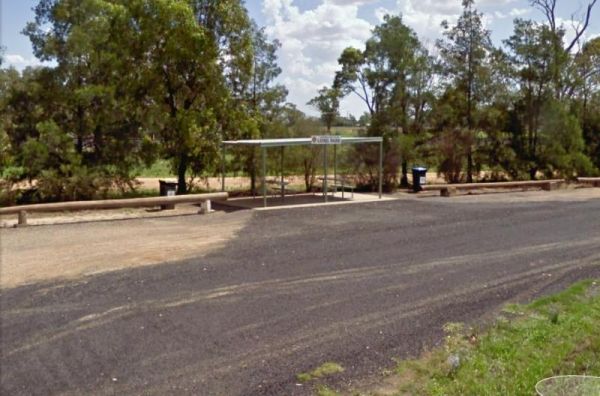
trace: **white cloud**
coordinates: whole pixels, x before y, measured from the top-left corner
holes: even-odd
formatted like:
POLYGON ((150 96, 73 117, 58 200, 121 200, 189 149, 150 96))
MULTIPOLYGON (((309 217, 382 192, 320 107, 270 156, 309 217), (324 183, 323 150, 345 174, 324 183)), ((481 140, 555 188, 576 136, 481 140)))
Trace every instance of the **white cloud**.
MULTIPOLYGON (((337 59, 345 47, 352 46, 362 49, 374 26, 358 16, 359 8, 368 3, 375 3, 375 0, 324 0, 314 8, 304 11, 295 5, 293 0, 263 0, 263 13, 267 20, 266 32, 271 38, 280 40, 282 46, 279 52, 279 63, 283 70, 280 80, 289 90, 288 100, 304 111, 315 114, 315 110, 305 104, 315 95, 318 89, 331 83, 338 67, 337 59)), ((382 21, 385 14, 402 14, 404 22, 414 29, 427 47, 432 47, 436 39, 441 37, 442 30, 441 25, 442 21, 447 20, 451 23, 455 22, 462 10, 460 0, 449 1, 443 0, 397 0, 396 6, 391 8, 379 7, 374 10, 374 14, 378 21, 382 21)), ((366 109, 359 99, 350 96, 342 101, 341 110, 343 114, 350 112, 359 116, 366 109)))
MULTIPOLYGON (((306 102, 316 95, 318 89, 326 85, 330 85, 338 68, 337 59, 345 47, 352 46, 362 49, 374 26, 370 23, 380 24, 386 14, 402 15, 404 22, 416 32, 424 46, 433 53, 437 51, 435 45, 436 40, 442 37, 441 23, 446 20, 451 25, 455 24, 462 11, 462 0, 394 0, 384 2, 380 0, 320 0, 317 4, 307 9, 297 4, 305 4, 300 0, 262 0, 262 11, 265 18, 269 37, 279 39, 282 45, 278 55, 278 61, 283 71, 279 80, 286 85, 289 91, 288 100, 310 114, 316 114, 315 110, 306 105, 306 102)), ((524 16, 533 12, 525 0, 477 0, 475 5, 478 10, 484 14, 483 21, 485 27, 504 37, 508 36, 512 28, 509 19, 524 16)), ((342 114, 349 112, 358 116, 365 110, 365 106, 354 96, 350 95, 342 101, 342 114)), ((565 26, 569 31, 566 37, 572 37, 572 29, 567 22, 565 26)), ((591 37, 598 29, 594 29, 585 38, 591 37)))
POLYGON ((433 41, 441 37, 442 30, 441 23, 445 20, 452 24, 457 20, 462 10, 461 1, 425 0, 408 0, 404 1, 398 0, 398 5, 403 17, 404 22, 416 31, 419 37, 424 41, 433 41))
MULTIPOLYGON (((311 10, 302 11, 293 4, 292 0, 263 0, 263 12, 268 21, 266 31, 270 38, 280 40, 281 44, 278 61, 283 71, 280 79, 289 90, 288 100, 304 111, 315 114, 315 110, 305 104, 316 95, 319 88, 332 83, 335 72, 338 68, 337 59, 345 47, 352 46, 362 49, 373 27, 370 23, 358 17, 358 7, 368 1, 357 1, 327 0, 311 10)), ((342 108, 342 112, 347 112, 348 108, 342 108)))
POLYGON ((529 13, 531 10, 531 8, 512 8, 509 14, 512 17, 519 17, 529 13))
POLYGON ((38 59, 32 56, 27 58, 21 55, 17 54, 7 54, 3 57, 5 62, 8 67, 12 66, 19 70, 23 69, 30 66, 38 66, 42 64, 38 59))
POLYGON ((383 22, 385 16, 389 14, 395 14, 396 12, 383 7, 379 7, 375 9, 374 14, 378 22, 383 22))
POLYGON ((330 4, 346 6, 349 5, 362 5, 375 2, 378 0, 326 0, 324 1, 330 4))
POLYGON ((476 1, 475 5, 476 7, 483 6, 491 6, 498 7, 507 5, 515 2, 519 0, 478 0, 480 1, 476 1))
POLYGON ((504 19, 509 17, 513 18, 520 17, 531 12, 531 8, 512 8, 510 11, 506 12, 507 11, 503 11, 495 10, 493 13, 494 17, 498 19, 504 19))
POLYGON ((447 0, 396 0, 396 6, 392 9, 383 7, 379 7, 374 10, 374 16, 379 22, 383 22, 383 18, 386 14, 395 15, 401 15, 405 24, 413 29, 417 34, 422 43, 428 48, 438 39, 442 37, 443 30, 441 26, 443 21, 448 21, 451 25, 457 20, 462 11, 461 0, 445 1, 447 0))

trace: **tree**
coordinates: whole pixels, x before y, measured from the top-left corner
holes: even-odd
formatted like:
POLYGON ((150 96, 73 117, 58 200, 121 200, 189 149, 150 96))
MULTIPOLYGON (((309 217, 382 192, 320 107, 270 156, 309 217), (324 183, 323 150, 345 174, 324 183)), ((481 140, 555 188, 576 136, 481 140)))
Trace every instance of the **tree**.
MULTIPOLYGON (((487 63, 492 47, 490 36, 490 32, 483 27, 482 16, 474 7, 474 0, 462 0, 463 12, 455 26, 450 27, 447 22, 443 22, 445 41, 438 41, 444 75, 458 92, 462 94, 459 98, 464 104, 459 127, 465 128, 467 134, 474 134, 474 130, 477 126, 477 107, 487 99, 482 96, 489 71, 487 63)), ((466 153, 467 159, 467 182, 473 182, 473 147, 467 147, 466 153)))
POLYGON ((542 111, 545 105, 552 97, 553 93, 552 84, 554 73, 554 53, 553 49, 554 35, 547 26, 537 24, 531 21, 516 19, 514 27, 514 33, 505 43, 510 51, 510 59, 513 69, 512 73, 515 79, 515 85, 519 87, 520 96, 515 104, 515 115, 518 121, 518 126, 513 130, 514 136, 513 143, 517 153, 524 163, 531 179, 535 179, 541 164, 539 156, 540 150, 540 136, 539 136, 542 111))
POLYGON ((568 113, 566 106, 552 99, 546 104, 544 109, 540 127, 540 149, 539 160, 547 177, 552 177, 556 175, 567 178, 573 178, 578 175, 583 175, 588 174, 593 170, 593 165, 587 156, 583 153, 584 145, 584 141, 581 129, 578 121, 574 115, 568 113))
POLYGON ((426 100, 425 89, 427 79, 432 79, 428 69, 430 59, 422 47, 414 31, 404 24, 401 17, 388 15, 384 17, 384 22, 375 28, 372 36, 366 43, 364 52, 350 47, 343 52, 338 61, 342 69, 336 73, 334 86, 340 89, 344 95, 353 93, 363 100, 367 107, 370 117, 368 134, 384 136, 384 182, 388 188, 396 181, 398 157, 402 156, 402 172, 401 185, 407 185, 407 163, 413 139, 401 137, 421 129, 417 124, 422 124, 426 100), (410 146, 401 148, 400 143, 410 146))
POLYGON ((327 129, 327 133, 330 133, 331 127, 334 122, 339 115, 339 102, 341 94, 339 90, 335 88, 323 87, 318 91, 318 95, 309 101, 307 104, 318 109, 321 114, 321 119, 325 124, 327 129))
POLYGON ((385 68, 376 73, 380 78, 389 80, 389 95, 380 116, 392 128, 389 133, 394 141, 401 159, 401 173, 400 186, 408 187, 408 159, 414 159, 414 148, 415 134, 419 132, 423 119, 427 85, 431 78, 430 59, 426 51, 422 46, 413 30, 404 24, 401 17, 395 16, 385 16, 383 23, 374 29, 373 36, 367 44, 367 49, 373 52, 373 57, 384 60, 385 68))
MULTIPOLYGON (((566 44, 565 51, 569 54, 581 38, 589 26, 590 21, 593 8, 598 0, 593 0, 588 3, 580 20, 576 20, 575 14, 572 14, 571 20, 574 31, 574 35, 570 42, 566 44)), ((543 13, 547 20, 550 30, 557 36, 561 35, 561 31, 564 30, 558 23, 556 15, 556 8, 557 0, 530 0, 529 3, 543 13)))
POLYGON ((567 98, 573 95, 557 95, 557 91, 565 92, 565 76, 569 75, 569 79, 573 85, 573 90, 584 81, 576 77, 577 69, 570 66, 577 63, 577 56, 574 62, 571 55, 565 51, 556 52, 556 42, 562 42, 563 31, 555 32, 550 25, 538 24, 531 21, 515 20, 515 33, 506 42, 509 49, 515 82, 519 89, 517 100, 514 107, 513 145, 518 156, 524 164, 531 179, 535 179, 538 172, 542 172, 548 176, 559 174, 570 177, 577 173, 587 173, 591 171, 591 163, 585 155, 581 127, 577 120, 571 112, 567 98), (558 81, 556 76, 562 76, 558 81))
POLYGON ((345 96, 352 93, 361 99, 365 104, 372 117, 378 107, 377 99, 372 86, 375 85, 375 81, 367 79, 370 73, 370 69, 365 56, 364 52, 352 47, 348 47, 343 51, 338 60, 338 64, 341 66, 341 70, 336 73, 334 81, 333 88, 341 90, 342 94, 345 96))
POLYGON ((600 168, 600 59, 600 38, 594 38, 584 44, 581 51, 575 56, 574 61, 577 79, 577 85, 574 85, 574 103, 575 111, 578 115, 585 142, 586 151, 590 158, 594 161, 596 166, 600 168))
POLYGON ((171 160, 178 177, 178 193, 188 192, 187 172, 193 177, 214 166, 217 157, 219 140, 226 134, 234 136, 252 125, 240 101, 235 101, 235 94, 249 84, 253 60, 251 25, 245 9, 239 0, 159 0, 150 2, 142 0, 41 0, 36 9, 36 21, 28 25, 26 32, 31 38, 36 55, 43 60, 56 60, 57 70, 66 92, 76 93, 65 96, 67 103, 62 129, 76 135, 76 150, 95 165, 115 152, 124 153, 116 168, 125 169, 136 148, 143 147, 143 131, 150 131, 156 143, 160 142, 162 155, 171 160))
POLYGON ((546 18, 552 39, 551 48, 553 53, 552 66, 553 75, 554 95, 555 99, 560 100, 563 95, 572 88, 568 81, 570 76, 565 67, 571 59, 569 55, 575 50, 575 46, 579 44, 584 33, 588 29, 592 11, 597 1, 593 0, 588 3, 583 14, 577 19, 574 12, 571 17, 571 25, 574 31, 574 35, 569 42, 564 42, 566 30, 556 17, 557 0, 530 0, 530 4, 542 12, 546 18))
POLYGON ((141 29, 130 29, 131 34, 130 41, 139 43, 132 60, 141 66, 138 73, 141 83, 150 83, 149 98, 147 110, 153 121, 148 127, 159 131, 165 155, 172 160, 178 176, 178 193, 188 192, 186 176, 188 170, 197 175, 215 165, 219 151, 219 141, 225 134, 236 136, 250 124, 243 107, 231 99, 240 86, 248 85, 252 63, 252 44, 250 22, 240 1, 232 0, 217 2, 208 0, 202 1, 192 1, 191 8, 187 1, 168 1, 154 2, 150 6, 139 0, 132 9, 132 18, 141 29))
MULTIPOLYGON (((269 41, 264 32, 264 28, 259 28, 253 23, 252 28, 253 61, 248 85, 239 89, 234 95, 243 105, 251 118, 254 125, 241 131, 241 137, 248 139, 255 139, 272 135, 277 129, 274 125, 274 121, 277 117, 287 96, 287 89, 282 84, 274 84, 275 79, 280 75, 282 69, 278 66, 276 52, 280 48, 280 44, 277 40, 269 41)), ((251 192, 255 194, 256 188, 258 161, 255 148, 251 147, 248 152, 244 154, 240 160, 244 165, 245 170, 249 172, 251 181, 251 192)))
POLYGON ((370 124, 371 118, 370 113, 366 112, 365 112, 359 117, 358 124, 359 126, 364 127, 368 127, 370 124))
MULTIPOLYGON (((54 123, 59 131, 72 137, 76 151, 81 158, 79 166, 87 169, 91 178, 104 179, 103 184, 114 182, 131 186, 131 173, 144 159, 147 147, 140 121, 141 95, 131 95, 129 43, 124 40, 129 26, 129 16, 126 6, 117 1, 106 1, 41 0, 35 8, 35 21, 28 24, 24 32, 31 40, 35 54, 39 59, 56 61, 56 67, 41 68, 36 81, 42 87, 37 105, 43 109, 45 118, 37 121, 54 123)), ((35 137, 39 132, 35 123, 30 123, 28 135, 35 137)))

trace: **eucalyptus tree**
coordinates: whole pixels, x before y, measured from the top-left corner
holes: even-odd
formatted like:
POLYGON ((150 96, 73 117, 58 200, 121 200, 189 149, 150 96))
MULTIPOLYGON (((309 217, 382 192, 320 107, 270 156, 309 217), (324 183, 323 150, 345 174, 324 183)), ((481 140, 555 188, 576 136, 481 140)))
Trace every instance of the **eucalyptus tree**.
POLYGON ((355 94, 365 103, 370 116, 369 134, 383 135, 385 148, 384 181, 388 187, 396 177, 398 157, 401 156, 402 170, 401 184, 407 185, 407 162, 409 150, 401 150, 401 145, 407 145, 411 139, 402 138, 412 131, 420 130, 416 123, 422 122, 426 82, 431 76, 427 69, 429 58, 413 30, 404 24, 401 17, 386 15, 382 24, 375 28, 371 37, 365 44, 364 52, 354 48, 345 48, 338 61, 341 67, 336 74, 334 84, 344 95, 355 94))
MULTIPOLYGON (((449 87, 461 94, 456 98, 460 101, 455 104, 460 110, 459 124, 454 127, 464 128, 467 135, 473 135, 477 126, 477 115, 478 107, 487 100, 484 95, 489 72, 489 56, 492 50, 492 45, 489 32, 483 25, 482 14, 475 9, 473 0, 462 0, 463 11, 455 26, 450 26, 446 20, 442 23, 445 39, 437 42, 440 52, 443 75, 449 87)), ((474 139, 465 139, 468 144, 466 148, 467 166, 467 182, 473 182, 473 145, 474 139)))
MULTIPOLYGON (((249 119, 244 130, 240 131, 240 137, 248 139, 267 137, 276 134, 281 134, 277 127, 276 119, 282 108, 288 93, 286 87, 275 82, 276 78, 280 75, 281 69, 277 63, 277 51, 281 45, 278 40, 269 40, 264 28, 260 28, 253 22, 250 27, 252 38, 252 50, 253 58, 251 68, 248 74, 248 83, 244 86, 239 86, 233 93, 234 100, 242 105, 249 119)), ((236 153, 239 161, 250 175, 251 190, 254 194, 256 189, 258 162, 258 157, 255 149, 251 147, 245 153, 236 153)))
POLYGON ((137 66, 133 72, 139 89, 145 91, 144 111, 147 115, 145 129, 158 131, 164 156, 171 160, 178 177, 178 193, 186 193, 188 189, 187 172, 191 171, 193 177, 213 166, 219 153, 219 142, 224 133, 234 133, 246 119, 239 106, 231 106, 231 91, 239 84, 245 84, 248 80, 248 71, 251 66, 251 42, 249 36, 249 21, 240 3, 235 1, 215 2, 190 2, 182 0, 145 1, 135 0, 126 2, 130 14, 131 26, 126 32, 128 41, 133 43, 130 61, 137 66))
MULTIPOLYGON (((571 58, 571 54, 577 52, 577 47, 581 47, 581 41, 590 24, 593 10, 598 0, 591 0, 583 7, 584 11, 580 13, 578 11, 571 14, 570 26, 573 31, 572 37, 567 40, 566 35, 566 29, 560 19, 556 14, 557 4, 557 0, 529 0, 530 5, 542 12, 546 20, 552 39, 551 47, 553 54, 553 70, 554 99, 560 100, 572 87, 568 80, 572 80, 572 74, 565 66, 569 65, 571 58)), ((579 10, 583 9, 580 3, 579 10)))
POLYGON ((574 61, 578 83, 574 91, 574 103, 586 143, 586 151, 597 167, 600 168, 600 37, 597 37, 584 44, 581 51, 575 56, 574 61))
POLYGON ((396 146, 397 151, 401 158, 401 171, 400 186, 408 186, 408 160, 415 160, 415 138, 422 126, 428 94, 428 89, 432 78, 430 58, 413 30, 402 22, 402 18, 398 16, 385 16, 383 23, 374 29, 373 36, 367 44, 367 49, 371 48, 376 57, 384 60, 386 68, 379 72, 381 78, 389 80, 389 91, 383 112, 383 125, 379 124, 379 129, 391 128, 389 132, 396 146))
POLYGON ((563 51, 561 58, 557 58, 555 50, 556 34, 550 26, 529 21, 516 20, 514 34, 505 42, 509 50, 515 81, 519 89, 517 99, 514 106, 513 145, 517 154, 527 171, 531 179, 535 179, 539 171, 551 176, 557 173, 570 177, 577 173, 588 173, 592 167, 590 160, 583 154, 584 144, 581 127, 575 115, 571 113, 570 106, 564 97, 556 95, 557 82, 556 77, 569 61, 569 54, 563 51))
POLYGON ((379 108, 379 99, 376 94, 378 86, 380 82, 375 80, 372 76, 371 69, 373 65, 369 65, 365 51, 352 47, 346 47, 338 59, 338 63, 341 68, 335 75, 333 87, 341 90, 342 94, 345 96, 352 94, 356 95, 366 106, 369 113, 372 118, 379 108))
POLYGON ((554 90, 552 84, 555 73, 554 50, 553 46, 555 37, 551 30, 546 26, 532 21, 517 19, 514 23, 514 34, 505 43, 508 49, 516 85, 519 89, 517 100, 515 104, 515 114, 518 124, 514 132, 513 146, 524 164, 531 179, 535 179, 540 166, 540 126, 544 107, 552 99, 554 90))
MULTIPOLYGON (((127 6, 116 1, 98 0, 40 0, 34 9, 35 21, 28 23, 23 32, 30 38, 35 55, 42 61, 53 61, 55 66, 43 68, 38 76, 44 90, 38 106, 45 108, 46 119, 39 122, 52 122, 57 126, 44 128, 46 133, 71 135, 76 155, 81 158, 62 179, 67 180, 81 169, 89 183, 93 184, 95 179, 104 179, 103 184, 110 184, 114 180, 125 183, 129 182, 131 170, 140 163, 142 156, 142 134, 140 129, 138 105, 130 96, 128 78, 131 69, 127 49, 131 44, 123 40, 129 25, 127 6)), ((36 138, 39 132, 31 131, 31 138, 36 138)))
POLYGON ((242 101, 236 101, 235 94, 249 85, 253 61, 251 22, 241 0, 41 0, 35 9, 36 18, 25 30, 32 42, 35 54, 42 60, 56 61, 54 71, 62 82, 65 103, 55 120, 65 132, 75 136, 77 152, 92 165, 107 163, 128 174, 137 152, 148 146, 145 142, 160 146, 160 154, 171 160, 179 181, 179 194, 188 191, 187 174, 197 175, 215 165, 220 139, 226 135, 238 135, 255 124, 249 119, 242 101))
POLYGON ((341 94, 339 89, 328 87, 323 87, 318 91, 318 95, 311 99, 307 104, 317 109, 321 113, 321 118, 327 129, 327 133, 330 133, 332 124, 339 115, 340 98, 341 94))

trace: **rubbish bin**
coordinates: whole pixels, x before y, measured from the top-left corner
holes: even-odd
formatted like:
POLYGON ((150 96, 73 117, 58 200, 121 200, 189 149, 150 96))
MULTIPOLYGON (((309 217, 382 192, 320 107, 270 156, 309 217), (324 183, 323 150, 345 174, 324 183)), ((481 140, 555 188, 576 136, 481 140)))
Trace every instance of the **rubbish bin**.
MULTIPOLYGON (((176 194, 178 183, 176 182, 172 182, 163 180, 159 180, 159 184, 160 196, 175 196, 176 194)), ((161 210, 172 209, 174 209, 174 205, 161 205, 161 210)))
POLYGON ((422 186, 426 184, 426 176, 427 168, 423 167, 413 167, 412 169, 413 183, 413 190, 414 192, 418 192, 422 190, 422 186))

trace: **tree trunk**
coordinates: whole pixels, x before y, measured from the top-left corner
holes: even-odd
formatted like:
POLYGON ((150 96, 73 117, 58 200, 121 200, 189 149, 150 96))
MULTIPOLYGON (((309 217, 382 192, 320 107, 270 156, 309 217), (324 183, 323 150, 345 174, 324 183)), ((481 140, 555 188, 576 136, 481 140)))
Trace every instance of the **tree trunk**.
POLYGON ((256 196, 256 149, 255 151, 253 146, 251 149, 250 155, 248 158, 248 171, 250 174, 250 192, 254 198, 255 194, 256 196))
POLYGON ((401 166, 402 170, 402 174, 400 184, 401 187, 408 187, 408 176, 407 178, 408 172, 408 165, 406 161, 404 160, 403 159, 401 166))
POLYGON ((256 178, 257 180, 256 173, 256 168, 254 165, 254 161, 251 166, 250 173, 251 188, 251 192, 252 196, 255 196, 256 194, 256 178))
POLYGON ((180 154, 177 171, 178 175, 178 182, 177 193, 178 195, 187 194, 186 172, 188 163, 188 158, 187 154, 180 154))
POLYGON ((470 147, 467 156, 467 183, 472 183, 473 181, 473 164, 472 151, 470 147))
POLYGON ((307 159, 303 159, 304 171, 304 175, 305 189, 307 193, 311 191, 312 187, 311 188, 310 177, 310 167, 307 159))

